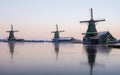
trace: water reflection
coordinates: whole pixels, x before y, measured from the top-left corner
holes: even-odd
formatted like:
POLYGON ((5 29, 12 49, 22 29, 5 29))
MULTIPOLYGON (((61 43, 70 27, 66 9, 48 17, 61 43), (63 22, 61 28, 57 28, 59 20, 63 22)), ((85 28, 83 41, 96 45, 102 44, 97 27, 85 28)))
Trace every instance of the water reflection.
MULTIPOLYGON (((93 75, 93 70, 95 64, 96 66, 96 60, 97 53, 98 51, 104 53, 109 54, 111 50, 111 49, 104 45, 84 45, 85 50, 86 50, 88 61, 88 62, 90 69, 90 75, 93 75)), ((97 65, 101 65, 102 67, 101 63, 99 64, 97 64, 97 65)), ((99 63, 99 62, 98 61, 98 63, 99 63)))
POLYGON ((92 75, 93 67, 95 63, 96 55, 97 51, 95 47, 95 46, 88 45, 86 46, 85 47, 88 59, 88 63, 90 67, 90 75, 92 75))
POLYGON ((8 44, 11 56, 11 62, 13 62, 14 51, 15 43, 16 42, 8 42, 8 44))
POLYGON ((7 43, 1 43, 0 65, 1 66, 0 70, 2 70, 2 74, 0 72, 0 75, 116 75, 120 75, 119 68, 120 70, 120 60, 118 60, 120 56, 120 50, 118 49, 110 49, 105 45, 88 45, 69 43, 22 43, 14 42, 11 42, 7 43), (10 61, 8 60, 11 60, 11 62, 10 61), (12 61, 13 63, 11 64, 12 61), (79 64, 82 63, 84 64, 79 64), (14 61, 13 60, 14 58, 14 61))
POLYGON ((57 43, 54 43, 54 48, 56 55, 56 60, 58 60, 59 50, 59 43, 55 42, 57 43))

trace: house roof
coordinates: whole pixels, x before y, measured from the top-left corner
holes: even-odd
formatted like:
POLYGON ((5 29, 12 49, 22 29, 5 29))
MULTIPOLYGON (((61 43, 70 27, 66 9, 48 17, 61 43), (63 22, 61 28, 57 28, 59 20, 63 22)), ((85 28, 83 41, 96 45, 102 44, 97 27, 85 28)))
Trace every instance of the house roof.
POLYGON ((100 38, 108 33, 108 31, 103 31, 105 32, 100 32, 93 38, 98 39, 100 38))
POLYGON ((69 40, 73 39, 73 37, 62 37, 58 40, 69 40))

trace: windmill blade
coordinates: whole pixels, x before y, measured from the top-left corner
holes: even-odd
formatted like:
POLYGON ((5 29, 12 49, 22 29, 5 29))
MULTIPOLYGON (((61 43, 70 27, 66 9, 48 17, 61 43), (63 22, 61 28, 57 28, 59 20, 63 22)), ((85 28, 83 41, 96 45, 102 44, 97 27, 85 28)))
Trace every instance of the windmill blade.
POLYGON ((80 23, 88 23, 90 21, 80 21, 80 23))
POLYGON ((93 21, 93 12, 92 7, 90 11, 91 11, 91 18, 93 21))
POLYGON ((15 32, 20 32, 18 30, 14 30, 16 31, 12 31, 15 32))
POLYGON ((56 29, 58 32, 58 25, 56 23, 56 29))
POLYGON ((66 32, 64 30, 60 30, 62 31, 58 31, 61 32, 66 32))
POLYGON ((51 31, 51 33, 55 33, 57 31, 51 31))
POLYGON ((9 32, 11 31, 7 31, 5 32, 9 32))
POLYGON ((95 22, 101 22, 106 20, 104 19, 100 20, 95 20, 95 22))
POLYGON ((13 32, 13 25, 11 23, 11 29, 13 32))

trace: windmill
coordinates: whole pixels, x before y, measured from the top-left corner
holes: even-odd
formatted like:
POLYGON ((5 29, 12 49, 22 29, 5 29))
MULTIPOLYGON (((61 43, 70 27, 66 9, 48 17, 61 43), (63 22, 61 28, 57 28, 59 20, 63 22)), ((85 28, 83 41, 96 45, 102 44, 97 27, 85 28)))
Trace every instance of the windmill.
POLYGON ((91 19, 86 21, 80 21, 80 23, 88 23, 88 28, 86 32, 87 33, 81 33, 86 36, 83 38, 83 42, 86 41, 90 40, 89 39, 89 37, 93 37, 93 36, 97 35, 96 23, 101 22, 106 20, 104 19, 98 20, 94 20, 93 17, 93 12, 92 8, 90 9, 91 13, 91 19))
POLYGON ((15 40, 16 40, 15 36, 14 35, 15 32, 20 32, 17 30, 13 30, 13 25, 11 25, 11 30, 9 31, 5 31, 9 33, 8 41, 15 40))
POLYGON ((50 32, 55 34, 54 35, 53 41, 55 42, 59 40, 60 38, 59 32, 60 33, 65 31, 63 30, 59 31, 58 29, 58 25, 56 23, 56 31, 54 31, 50 32))
POLYGON ((80 23, 88 23, 88 28, 86 33, 84 33, 82 34, 87 36, 85 37, 90 37, 96 35, 97 33, 97 31, 95 23, 101 22, 106 20, 104 19, 98 20, 94 20, 93 17, 93 12, 92 8, 90 9, 91 15, 91 19, 86 21, 80 21, 80 23))

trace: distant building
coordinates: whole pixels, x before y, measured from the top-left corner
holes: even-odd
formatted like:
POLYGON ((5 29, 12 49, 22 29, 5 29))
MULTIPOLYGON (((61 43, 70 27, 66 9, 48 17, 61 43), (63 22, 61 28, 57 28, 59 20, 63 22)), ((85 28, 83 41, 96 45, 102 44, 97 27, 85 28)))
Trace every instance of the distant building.
POLYGON ((55 41, 58 42, 73 42, 75 39, 72 37, 60 37, 62 38, 54 39, 53 38, 54 43, 55 41))

